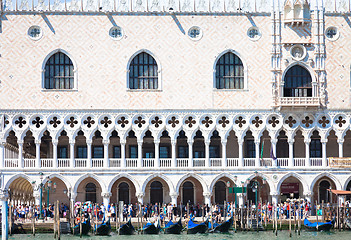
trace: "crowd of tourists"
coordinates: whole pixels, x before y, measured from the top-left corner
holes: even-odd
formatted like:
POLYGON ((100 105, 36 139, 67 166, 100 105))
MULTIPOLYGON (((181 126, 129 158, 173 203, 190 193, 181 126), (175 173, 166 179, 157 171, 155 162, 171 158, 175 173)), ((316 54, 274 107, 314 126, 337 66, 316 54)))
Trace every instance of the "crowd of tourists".
MULTIPOLYGON (((238 205, 232 202, 225 205, 219 204, 208 205, 192 204, 175 205, 170 203, 161 205, 157 203, 153 204, 123 204, 120 212, 118 206, 112 203, 105 206, 102 204, 96 204, 89 202, 76 202, 73 207, 73 217, 79 219, 83 216, 93 218, 101 221, 105 218, 111 218, 111 221, 116 221, 116 216, 121 215, 122 221, 126 221, 130 218, 134 218, 139 217, 141 221, 146 221, 158 218, 162 221, 166 221, 181 217, 188 220, 198 217, 206 218, 211 216, 217 222, 221 222, 225 217, 229 217, 235 214, 235 211, 238 211, 238 205)), ((260 219, 271 221, 275 216, 279 219, 288 219, 299 214, 303 218, 308 217, 311 213, 315 214, 322 215, 322 207, 319 205, 316 206, 305 200, 293 200, 278 204, 275 208, 271 202, 254 204, 244 204, 243 209, 249 208, 253 211, 258 211, 260 219)), ((30 221, 33 217, 37 220, 40 218, 46 220, 54 217, 54 205, 51 204, 47 207, 43 207, 40 215, 40 206, 32 206, 24 204, 20 204, 12 207, 13 219, 20 222, 30 221)), ((62 203, 59 208, 60 218, 69 218, 71 214, 68 206, 62 203)), ((346 207, 351 207, 351 202, 347 201, 342 205, 346 207)), ((326 208, 330 205, 326 203, 326 208)))

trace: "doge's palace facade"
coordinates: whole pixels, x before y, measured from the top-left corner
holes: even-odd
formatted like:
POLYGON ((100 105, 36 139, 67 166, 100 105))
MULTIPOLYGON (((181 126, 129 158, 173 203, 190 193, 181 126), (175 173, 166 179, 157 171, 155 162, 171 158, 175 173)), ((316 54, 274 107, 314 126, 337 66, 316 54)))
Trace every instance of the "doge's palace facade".
POLYGON ((349 0, 87 0, 2 0, 0 42, 0 162, 2 198, 15 202, 39 202, 40 194, 36 190, 39 182, 54 183, 56 190, 50 196, 49 201, 76 201, 146 203, 164 202, 181 203, 219 203, 237 200, 253 200, 252 181, 260 182, 259 196, 262 201, 284 201, 287 197, 303 198, 313 201, 334 201, 326 189, 350 190, 351 133, 350 129, 351 113, 350 72, 351 32, 350 27, 351 5, 349 0), (248 192, 234 195, 227 190, 234 186, 247 186, 248 192))

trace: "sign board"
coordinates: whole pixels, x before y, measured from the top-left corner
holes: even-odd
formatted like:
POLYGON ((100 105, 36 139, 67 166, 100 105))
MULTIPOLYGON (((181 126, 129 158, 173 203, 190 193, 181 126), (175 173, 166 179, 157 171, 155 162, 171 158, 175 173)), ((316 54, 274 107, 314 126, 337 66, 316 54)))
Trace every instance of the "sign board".
POLYGON ((236 193, 234 194, 239 193, 246 193, 246 187, 232 187, 234 188, 229 188, 229 193, 236 193))
POLYGON ((299 183, 282 183, 281 186, 281 193, 285 194, 296 193, 298 194, 299 192, 299 183))
POLYGON ((333 157, 329 158, 329 165, 330 167, 343 168, 351 168, 351 158, 343 157, 342 158, 336 157, 333 157))

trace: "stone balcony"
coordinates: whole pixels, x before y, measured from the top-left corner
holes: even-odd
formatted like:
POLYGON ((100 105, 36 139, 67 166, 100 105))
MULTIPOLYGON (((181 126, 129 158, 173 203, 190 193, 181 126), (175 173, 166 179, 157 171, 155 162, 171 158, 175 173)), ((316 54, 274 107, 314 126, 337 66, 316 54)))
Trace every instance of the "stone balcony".
POLYGON ((318 97, 281 97, 280 96, 278 105, 281 107, 319 107, 320 105, 320 98, 318 97))
POLYGON ((3 163, 4 169, 40 169, 63 169, 67 170, 80 169, 114 169, 118 170, 127 169, 139 170, 146 169, 189 169, 205 170, 226 168, 233 169, 239 169, 243 170, 248 169, 282 168, 286 169, 293 168, 302 168, 306 169, 311 168, 328 168, 328 159, 325 159, 326 163, 323 166, 323 158, 311 158, 308 160, 305 158, 296 158, 292 159, 288 158, 278 158, 275 162, 270 158, 257 159, 255 158, 244 158, 240 160, 239 158, 212 158, 208 159, 204 158, 195 158, 191 159, 187 158, 178 158, 174 159, 170 158, 162 158, 158 159, 152 158, 144 158, 140 159, 136 158, 127 158, 123 159, 119 158, 97 159, 77 158, 73 159, 67 158, 63 159, 59 158, 55 160, 51 158, 47 159, 23 159, 21 164, 19 159, 12 159, 6 158, 3 163))

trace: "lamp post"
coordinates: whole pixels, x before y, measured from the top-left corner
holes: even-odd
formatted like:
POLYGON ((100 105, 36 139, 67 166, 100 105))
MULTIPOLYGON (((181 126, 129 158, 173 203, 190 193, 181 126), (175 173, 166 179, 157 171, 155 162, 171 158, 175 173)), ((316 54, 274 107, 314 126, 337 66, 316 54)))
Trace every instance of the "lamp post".
MULTIPOLYGON (((42 210, 43 210, 42 206, 43 190, 46 191, 47 191, 47 207, 49 204, 49 193, 51 189, 52 191, 52 182, 49 177, 47 177, 48 181, 48 185, 46 188, 45 185, 43 183, 44 175, 41 171, 40 173, 39 171, 40 183, 35 190, 36 183, 34 180, 32 183, 33 190, 40 191, 40 203, 39 201, 40 212, 39 219, 43 219, 42 210)), ((53 183, 53 191, 57 190, 56 189, 56 183, 53 183)))
POLYGON ((46 205, 48 208, 49 204, 49 197, 50 191, 55 192, 56 190, 56 185, 55 181, 53 184, 49 177, 47 177, 48 179, 48 183, 47 187, 45 187, 46 192, 47 190, 47 205, 46 205))

